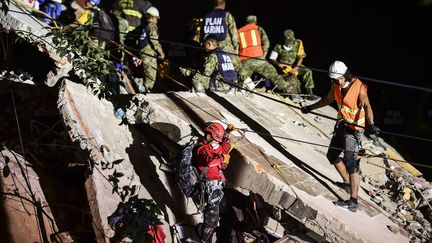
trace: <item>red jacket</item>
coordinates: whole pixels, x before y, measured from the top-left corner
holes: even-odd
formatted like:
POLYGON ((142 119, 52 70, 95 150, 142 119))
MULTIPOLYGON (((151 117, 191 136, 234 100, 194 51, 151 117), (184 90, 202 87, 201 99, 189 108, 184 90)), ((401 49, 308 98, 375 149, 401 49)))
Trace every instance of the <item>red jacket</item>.
POLYGON ((231 143, 229 139, 224 139, 223 141, 217 149, 213 149, 211 145, 205 141, 201 141, 199 145, 195 148, 193 159, 193 164, 198 168, 199 172, 203 171, 205 167, 209 167, 206 174, 208 180, 219 180, 226 181, 222 171, 226 167, 223 163, 223 154, 227 154, 231 147, 231 143))

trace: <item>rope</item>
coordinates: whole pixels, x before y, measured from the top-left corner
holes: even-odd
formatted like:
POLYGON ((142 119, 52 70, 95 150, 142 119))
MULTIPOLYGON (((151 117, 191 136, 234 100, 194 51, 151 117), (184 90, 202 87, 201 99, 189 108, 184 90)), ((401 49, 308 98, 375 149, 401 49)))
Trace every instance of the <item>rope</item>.
MULTIPOLYGON (((266 95, 253 91, 248 90, 244 88, 224 80, 218 80, 228 84, 239 89, 255 94, 278 103, 283 104, 292 108, 301 109, 298 107, 293 105, 266 95)), ((419 140, 430 142, 432 141, 431 139, 422 138, 403 134, 384 131, 380 133, 393 135, 398 136, 407 137, 419 140)), ((287 138, 275 135, 268 134, 268 136, 273 136, 279 138, 296 141, 297 142, 302 142, 317 146, 326 147, 331 148, 326 145, 316 144, 304 141, 287 138)), ((336 119, 332 117, 314 112, 309 112, 312 114, 336 121, 336 119)), ((395 160, 403 163, 415 164, 415 165, 429 168, 429 165, 414 163, 401 160, 395 160)), ((188 100, 174 93, 174 94, 187 102, 192 104, 197 107, 199 107, 188 100)), ((124 48, 122 49, 129 55, 137 57, 133 53, 124 48)), ((218 118, 204 110, 200 108, 200 109, 213 117, 218 120, 218 118)), ((157 57, 143 53, 143 54, 151 57, 158 58, 157 57)), ((176 66, 180 66, 173 62, 168 60, 172 64, 176 66)), ((341 148, 335 148, 333 149, 344 150, 341 148)), ((193 71, 197 71, 189 68, 185 68, 193 71)), ((175 79, 170 76, 171 80, 175 80, 175 79)), ((177 81, 176 83, 181 83, 177 81)), ((248 132, 253 132, 252 130, 248 132)), ((165 89, 169 90, 166 87, 165 89)))
MULTIPOLYGON (((398 83, 381 79, 372 78, 364 76, 354 75, 364 80, 383 84, 412 89, 429 93, 432 93, 432 89, 420 86, 398 83)), ((174 45, 181 46, 194 49, 205 50, 205 48, 197 46, 186 44, 179 42, 167 40, 162 39, 150 38, 151 39, 157 40, 163 43, 174 45)), ((117 34, 128 34, 132 37, 141 37, 138 35, 131 34, 128 32, 124 32, 113 30, 106 29, 98 27, 93 27, 103 30, 113 32, 117 34)), ((242 57, 246 57, 252 59, 263 61, 267 61, 267 59, 254 57, 250 57, 245 55, 241 55, 237 53, 226 52, 227 54, 242 57)), ((329 71, 325 69, 316 68, 310 67, 306 67, 312 70, 323 73, 329 73, 329 71)), ((15 11, 10 9, 9 11, 22 14, 29 15, 33 15, 28 13, 15 11)), ((56 19, 46 16, 50 19, 54 21, 56 19)))

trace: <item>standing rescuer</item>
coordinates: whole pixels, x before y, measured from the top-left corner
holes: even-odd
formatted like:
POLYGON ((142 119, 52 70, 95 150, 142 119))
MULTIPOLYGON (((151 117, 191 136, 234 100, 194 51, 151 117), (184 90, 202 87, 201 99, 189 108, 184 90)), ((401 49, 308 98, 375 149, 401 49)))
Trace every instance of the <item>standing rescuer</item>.
MULTIPOLYGON (((150 7, 147 11, 147 23, 144 27, 141 34, 139 44, 142 62, 144 67, 144 83, 139 83, 138 88, 139 92, 143 93, 147 93, 153 89, 156 80, 157 74, 157 58, 164 59, 165 55, 161 45, 158 39, 159 37, 158 29, 157 24, 160 17, 158 9, 154 7, 150 7)), ((136 65, 142 64, 139 60, 136 65)))
POLYGON ((228 165, 230 157, 228 153, 229 153, 231 146, 231 142, 228 136, 235 128, 232 124, 228 125, 226 131, 221 124, 217 122, 212 122, 207 124, 204 130, 205 134, 203 139, 195 149, 192 160, 194 165, 198 168, 199 173, 204 173, 205 177, 204 200, 206 204, 203 210, 204 219, 202 227, 199 231, 200 238, 204 242, 211 242, 212 234, 218 223, 219 219, 219 209, 220 203, 223 197, 223 189, 225 181, 223 171, 228 165))
POLYGON ((359 178, 359 164, 357 158, 359 148, 359 144, 361 135, 364 131, 366 119, 369 125, 366 128, 370 134, 378 134, 380 130, 374 124, 374 118, 372 108, 369 101, 367 93, 367 87, 357 77, 352 77, 346 65, 340 61, 336 61, 329 67, 329 76, 332 81, 331 91, 323 98, 319 101, 309 106, 302 107, 302 112, 306 114, 313 110, 330 104, 335 100, 338 107, 338 120, 335 126, 333 136, 331 140, 327 154, 327 158, 334 166, 343 179, 344 183, 336 183, 351 194, 350 200, 337 201, 335 205, 346 208, 353 212, 357 211, 358 204, 357 200, 360 181, 359 178), (339 157, 343 149, 344 157, 339 157))

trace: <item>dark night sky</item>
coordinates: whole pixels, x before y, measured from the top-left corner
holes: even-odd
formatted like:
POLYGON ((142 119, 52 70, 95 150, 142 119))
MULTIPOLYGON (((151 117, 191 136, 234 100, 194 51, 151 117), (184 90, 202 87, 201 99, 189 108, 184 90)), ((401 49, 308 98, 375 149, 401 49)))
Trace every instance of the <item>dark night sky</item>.
MULTIPOLYGON (((274 1, 228 0, 227 9, 232 12, 239 28, 243 25, 245 17, 250 14, 257 15, 259 23, 268 33, 272 46, 281 39, 282 32, 287 28, 291 28, 296 32, 296 37, 303 40, 308 56, 305 60, 305 65, 316 68, 327 69, 330 63, 337 59, 345 61, 353 73, 397 82, 418 83, 425 84, 429 83, 427 69, 432 63, 430 59, 432 38, 426 33, 431 31, 432 15, 432 6, 422 7, 413 0, 407 1, 274 1)), ((160 30, 162 39, 178 40, 184 32, 187 21, 195 17, 200 17, 206 14, 211 8, 213 0, 174 1, 162 0, 152 2, 160 9, 161 15, 160 30)), ((316 83, 329 81, 324 77, 321 81, 317 75, 316 83)))

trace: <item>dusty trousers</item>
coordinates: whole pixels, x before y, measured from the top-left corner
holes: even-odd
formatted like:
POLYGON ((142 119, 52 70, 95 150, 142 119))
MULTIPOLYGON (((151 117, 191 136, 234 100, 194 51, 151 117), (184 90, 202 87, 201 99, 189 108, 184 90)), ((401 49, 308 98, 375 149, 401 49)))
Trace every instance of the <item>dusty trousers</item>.
POLYGON ((200 234, 200 238, 205 242, 211 242, 212 237, 214 230, 217 226, 219 221, 220 206, 223 196, 223 183, 213 180, 209 180, 211 181, 206 181, 206 186, 204 196, 206 200, 206 204, 203 210, 204 217, 202 230, 200 234))

